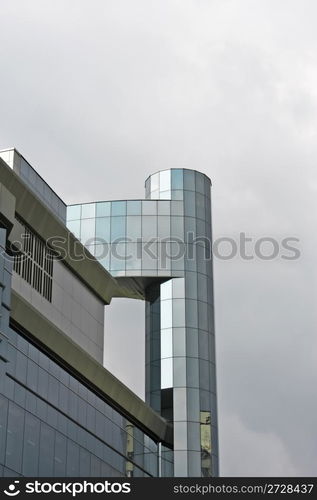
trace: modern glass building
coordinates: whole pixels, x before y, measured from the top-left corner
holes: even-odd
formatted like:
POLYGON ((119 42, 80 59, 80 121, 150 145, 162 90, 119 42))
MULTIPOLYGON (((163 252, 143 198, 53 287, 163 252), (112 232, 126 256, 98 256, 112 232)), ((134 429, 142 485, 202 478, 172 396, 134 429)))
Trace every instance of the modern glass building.
POLYGON ((3 274, 0 267, 1 298, 0 367, 2 371, 0 391, 0 471, 3 475, 90 476, 157 476, 209 477, 218 475, 218 455, 211 229, 210 179, 200 172, 184 169, 163 170, 150 176, 145 183, 145 199, 91 203, 66 206, 15 149, 0 153, 0 213, 3 274), (145 329, 146 347, 146 402, 142 401, 104 368, 104 315, 113 297, 131 297, 146 301, 145 329))

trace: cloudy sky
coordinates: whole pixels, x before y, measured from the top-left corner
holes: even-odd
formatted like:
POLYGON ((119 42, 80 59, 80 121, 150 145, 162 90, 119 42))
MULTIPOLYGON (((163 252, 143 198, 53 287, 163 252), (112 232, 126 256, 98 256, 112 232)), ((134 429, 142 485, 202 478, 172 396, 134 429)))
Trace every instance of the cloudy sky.
MULTIPOLYGON (((183 167, 201 170, 211 177, 213 185, 213 222, 215 238, 228 237, 237 239, 242 231, 253 240, 247 248, 251 255, 255 240, 272 236, 280 243, 284 237, 297 237, 300 259, 244 260, 238 256, 229 260, 214 259, 221 472, 223 476, 256 475, 315 476, 317 472, 317 397, 316 273, 317 153, 317 3, 312 0, 0 0, 1 27, 0 32, 0 148, 15 146, 63 198, 67 203, 107 199, 143 197, 144 178, 160 168, 183 167)), ((118 317, 119 306, 115 303, 108 321, 112 328, 108 341, 113 353, 107 362, 125 382, 131 380, 131 365, 120 371, 116 356, 123 356, 120 341, 134 317, 139 325, 131 333, 127 351, 134 346, 140 359, 143 355, 143 304, 125 304, 128 325, 118 317)), ((135 390, 143 391, 140 375, 135 390)))

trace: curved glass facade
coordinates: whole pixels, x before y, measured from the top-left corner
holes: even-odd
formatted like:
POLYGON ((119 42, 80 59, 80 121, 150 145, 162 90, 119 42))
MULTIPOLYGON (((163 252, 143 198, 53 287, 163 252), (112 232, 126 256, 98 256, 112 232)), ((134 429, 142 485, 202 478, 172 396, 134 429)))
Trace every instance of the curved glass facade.
POLYGON ((146 338, 146 400, 154 409, 173 422, 174 430, 174 476, 218 476, 218 451, 213 290, 210 179, 200 172, 184 169, 170 169, 154 173, 145 182, 145 200, 135 200, 92 203, 67 207, 67 226, 114 277, 138 279, 146 302, 145 332, 146 338))

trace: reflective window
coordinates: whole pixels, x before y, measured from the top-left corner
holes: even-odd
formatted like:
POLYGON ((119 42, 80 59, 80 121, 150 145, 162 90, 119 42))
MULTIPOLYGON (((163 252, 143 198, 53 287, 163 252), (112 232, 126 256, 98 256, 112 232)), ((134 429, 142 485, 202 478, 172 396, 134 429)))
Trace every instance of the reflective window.
POLYGON ((171 179, 172 185, 171 189, 174 190, 182 190, 183 188, 183 170, 181 169, 172 169, 171 172, 171 179))
POLYGON ((170 201, 166 201, 162 200, 157 202, 158 212, 159 215, 170 215, 170 207, 171 203, 170 201))
POLYGON ((185 356, 186 352, 186 333, 185 328, 173 328, 173 356, 185 356))
POLYGON ((141 201, 137 200, 129 200, 131 201, 127 201, 127 215, 141 215, 141 208, 142 206, 141 201))
POLYGON ((155 216, 145 216, 143 217, 142 218, 142 233, 143 241, 147 241, 153 238, 157 238, 157 217, 155 216))
POLYGON ((161 302, 161 329, 167 328, 171 328, 172 326, 172 301, 170 300, 165 300, 161 302))
POLYGON ((189 358, 188 356, 187 361, 187 383, 189 387, 198 388, 199 388, 199 366, 198 359, 196 358, 189 358))
POLYGON ((134 241, 135 241, 139 238, 141 238, 141 217, 139 216, 128 216, 127 219, 127 233, 126 235, 128 240, 130 239, 134 241))
POLYGON ((158 238, 161 239, 168 238, 170 235, 170 219, 172 219, 168 216, 159 216, 158 219, 158 238))
POLYGON ((199 193, 204 194, 205 187, 204 186, 204 182, 205 178, 204 175, 198 172, 195 172, 196 182, 196 192, 199 193))
POLYGON ((140 270, 142 265, 141 254, 142 256, 142 245, 135 243, 127 243, 126 250, 126 269, 129 270, 140 270))
POLYGON ((195 201, 195 192, 193 191, 185 191, 184 194, 184 210, 185 216, 189 216, 194 217, 196 216, 195 201))
POLYGON ((173 356, 173 340, 172 329, 163 329, 165 330, 161 330, 161 358, 168 358, 173 356))
POLYGON ((159 190, 159 173, 158 173, 151 175, 151 191, 154 191, 159 190))
POLYGON ((142 215, 156 215, 157 213, 157 202, 155 201, 142 201, 142 215))
POLYGON ((110 216, 111 204, 110 202, 98 202, 100 203, 96 203, 96 217, 106 217, 110 216))
POLYGON ((173 358, 173 375, 174 387, 185 387, 186 385, 186 358, 184 357, 177 357, 173 358))
POLYGON ((181 190, 175 190, 171 191, 171 196, 172 200, 183 200, 183 198, 184 192, 181 190))
POLYGON ((121 216, 126 215, 126 202, 124 201, 115 201, 111 203, 111 216, 121 216))
POLYGON ((88 245, 93 243, 94 242, 95 234, 95 219, 83 219, 81 222, 81 232, 80 237, 81 235, 81 241, 84 245, 88 245))
POLYGON ((185 327, 185 301, 182 299, 173 299, 173 326, 178 327, 185 327))
POLYGON ((183 217, 176 217, 172 216, 171 219, 171 239, 176 238, 180 239, 182 242, 184 239, 184 221, 183 217))
POLYGON ((164 170, 159 173, 160 177, 160 192, 169 191, 171 190, 171 171, 169 170, 164 170))
POLYGON ((127 217, 123 217, 117 216, 119 217, 113 217, 111 220, 111 240, 112 242, 118 239, 125 238, 126 218, 127 217))
POLYGON ((111 218, 109 217, 100 217, 96 219, 96 235, 95 233, 96 239, 100 239, 99 243, 104 242, 110 242, 110 224, 111 218))
POLYGON ((73 220, 77 220, 81 218, 81 205, 72 205, 67 207, 67 220, 69 221, 73 220))
POLYGON ((81 216, 82 219, 90 218, 94 218, 95 216, 95 209, 96 205, 95 203, 91 203, 89 204, 84 204, 82 205, 81 216))
POLYGON ((195 191, 195 172, 190 170, 184 170, 184 189, 186 190, 195 191))
POLYGON ((173 358, 169 358, 165 359, 161 359, 161 387, 162 389, 172 387, 173 385, 173 358))
POLYGON ((187 423, 185 422, 175 422, 174 427, 174 450, 187 450, 187 423))
POLYGON ((196 195, 196 217, 201 219, 205 219, 205 198, 202 194, 198 193, 196 195))

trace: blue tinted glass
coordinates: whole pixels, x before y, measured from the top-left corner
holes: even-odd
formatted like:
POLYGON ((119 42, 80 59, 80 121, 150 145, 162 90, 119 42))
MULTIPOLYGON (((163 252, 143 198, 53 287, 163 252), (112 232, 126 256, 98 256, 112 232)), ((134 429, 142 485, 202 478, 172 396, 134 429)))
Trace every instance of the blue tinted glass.
POLYGON ((67 207, 67 220, 77 220, 81 218, 81 205, 72 205, 67 207))
POLYGON ((121 216, 126 214, 126 202, 124 201, 116 201, 111 203, 112 208, 110 209, 112 210, 111 213, 112 216, 121 216))
POLYGON ((113 217, 111 221, 111 241, 114 241, 121 238, 125 238, 126 217, 113 217))
MULTIPOLYGON (((104 242, 109 242, 110 240, 110 217, 101 217, 96 219, 96 239, 98 238, 104 242)), ((98 243, 97 240, 96 243, 98 243)), ((98 242, 101 243, 101 242, 102 241, 98 242)))
POLYGON ((187 190, 195 191, 195 172, 190 170, 184 170, 184 189, 187 190))
POLYGON ((172 176, 171 178, 172 182, 172 186, 171 189, 174 190, 182 190, 183 188, 183 170, 181 169, 173 169, 171 172, 172 176))
POLYGON ((110 216, 111 203, 109 202, 98 202, 100 203, 96 203, 96 217, 103 217, 110 216))

